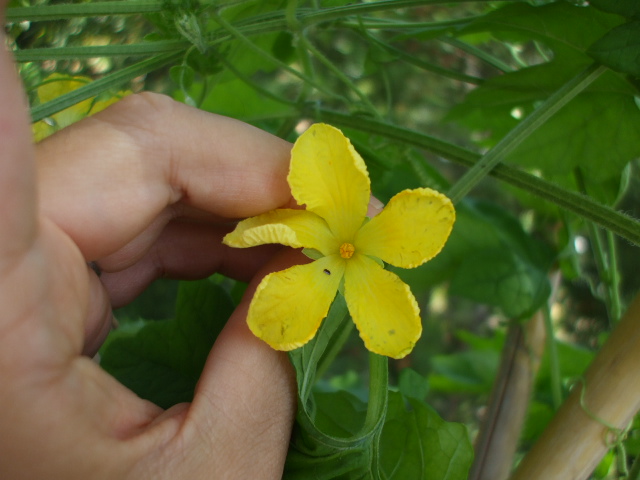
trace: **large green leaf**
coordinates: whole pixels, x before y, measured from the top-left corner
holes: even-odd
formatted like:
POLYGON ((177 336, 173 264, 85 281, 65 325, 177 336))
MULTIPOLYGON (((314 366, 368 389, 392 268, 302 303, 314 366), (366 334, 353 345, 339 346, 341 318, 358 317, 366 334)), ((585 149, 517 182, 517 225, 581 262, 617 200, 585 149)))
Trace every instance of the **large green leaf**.
POLYGON ((531 315, 535 309, 545 301, 550 292, 550 287, 546 273, 513 252, 501 248, 495 249, 478 250, 475 255, 466 257, 460 265, 450 285, 450 292, 455 295, 460 295, 480 303, 487 303, 501 308, 504 314, 510 318, 520 318, 531 315))
POLYGON ((400 480, 412 479, 431 480, 466 480, 473 457, 473 451, 466 428, 461 424, 446 422, 430 407, 416 399, 403 397, 400 393, 390 392, 388 411, 380 442, 382 469, 387 479, 400 480))
POLYGON ((500 358, 500 351, 492 350, 470 350, 448 355, 435 355, 431 360, 432 373, 428 376, 430 389, 435 392, 452 393, 481 394, 488 395, 492 387, 499 364, 500 358))
POLYGON ((608 14, 593 8, 573 6, 567 2, 555 2, 537 7, 523 2, 507 5, 478 18, 458 33, 462 35, 480 32, 490 32, 496 37, 508 42, 526 43, 534 40, 542 43, 547 47, 553 50, 555 56, 566 60, 576 55, 583 56, 586 49, 598 38, 623 21, 619 16, 608 14))
POLYGON ((590 0, 590 5, 607 12, 615 13, 627 17, 627 18, 640 17, 640 3, 636 0, 590 0))
MULTIPOLYGON (((489 79, 470 93, 463 102, 452 109, 447 118, 483 133, 483 146, 492 147, 539 103, 590 64, 591 60, 586 50, 598 39, 621 23, 621 17, 587 7, 576 7, 564 2, 557 2, 540 7, 534 7, 524 4, 510 5, 484 16, 461 32, 489 31, 499 38, 514 42, 537 41, 552 50, 553 58, 549 61, 489 79)), ((640 154, 640 113, 634 101, 637 90, 622 77, 612 72, 607 72, 533 133, 508 156, 507 160, 534 169, 567 185, 571 183, 567 176, 579 166, 586 174, 586 180, 593 190, 602 191, 607 186, 602 199, 612 200, 616 197, 622 170, 628 162, 640 154)))
POLYGON ((630 74, 636 77, 640 77, 640 20, 632 20, 609 31, 601 38, 589 48, 589 54, 597 61, 617 71, 630 74))
POLYGON ((448 393, 480 394, 488 395, 492 388, 499 367, 501 355, 504 346, 505 338, 504 330, 496 330, 491 337, 482 337, 467 331, 462 330, 455 333, 456 338, 463 342, 468 348, 452 354, 434 356, 431 360, 431 372, 428 377, 429 384, 432 391, 448 393))
MULTIPOLYGON (((397 392, 389 392, 389 406, 380 438, 379 456, 382 478, 402 480, 410 479, 433 480, 465 480, 472 461, 473 453, 466 428, 461 424, 445 422, 430 406, 414 398, 407 398, 397 392)), ((290 450, 283 479, 326 479, 361 480, 377 478, 376 468, 371 464, 376 458, 368 443, 353 445, 348 449, 335 449, 324 458, 316 454, 328 448, 324 445, 307 443, 305 453, 295 448, 290 450)), ((325 430, 344 438, 356 435, 365 418, 366 404, 352 393, 341 392, 315 392, 314 399, 317 406, 316 423, 325 430)), ((303 436, 302 432, 296 432, 295 437, 299 443, 303 436)))
POLYGON ((213 281, 208 279, 196 282, 182 282, 178 294, 175 319, 169 320, 142 322, 138 329, 128 329, 122 332, 117 331, 101 351, 101 366, 141 397, 149 400, 164 408, 183 402, 192 400, 195 387, 203 368, 210 349, 233 309, 233 303, 225 290, 213 281))

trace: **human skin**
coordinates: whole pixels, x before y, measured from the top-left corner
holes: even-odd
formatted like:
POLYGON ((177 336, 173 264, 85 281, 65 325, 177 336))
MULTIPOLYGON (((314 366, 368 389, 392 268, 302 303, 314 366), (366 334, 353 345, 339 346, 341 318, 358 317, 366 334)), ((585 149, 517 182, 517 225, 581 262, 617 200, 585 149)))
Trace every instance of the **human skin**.
MULTIPOLYGON (((228 219, 249 217, 292 202, 286 178, 291 145, 271 135, 237 121, 202 112, 156 94, 135 95, 32 146, 26 103, 9 53, 0 50, 0 344, 0 478, 19 479, 268 479, 281 477, 296 403, 294 375, 285 355, 271 349, 249 332, 245 320, 251 296, 262 275, 300 261, 298 253, 277 246, 240 251, 223 246, 219 240, 232 228, 228 219), (140 398, 103 371, 92 359, 112 325, 111 308, 128 303, 156 278, 165 276, 188 279, 203 278, 216 271, 251 283, 249 289, 210 352, 192 403, 178 405, 166 411, 140 398), (103 272, 100 277, 86 264, 95 260, 103 272)), ((1 13, 8 2, 0 0, 1 13)))

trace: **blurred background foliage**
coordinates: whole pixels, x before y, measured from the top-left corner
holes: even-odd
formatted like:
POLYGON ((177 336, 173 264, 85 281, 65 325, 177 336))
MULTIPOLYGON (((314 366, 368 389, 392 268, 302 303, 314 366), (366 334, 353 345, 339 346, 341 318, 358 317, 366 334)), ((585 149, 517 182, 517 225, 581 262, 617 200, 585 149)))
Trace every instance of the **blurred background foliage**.
MULTIPOLYGON (((396 272, 411 286, 423 313, 424 334, 411 356, 391 363, 390 381, 396 391, 433 407, 445 420, 465 424, 472 440, 478 431, 501 360, 509 325, 526 323, 538 310, 548 311, 547 342, 521 437, 520 455, 532 444, 574 381, 582 373, 633 295, 640 289, 638 244, 640 208, 640 139, 638 23, 634 2, 525 1, 493 2, 368 1, 192 0, 105 2, 10 1, 6 28, 29 96, 37 140, 133 92, 155 90, 202 109, 243 120, 292 141, 313 121, 325 121, 343 129, 368 164, 374 194, 385 202, 401 189, 425 186, 447 192, 469 167, 459 158, 477 158, 494 147, 556 91, 596 61, 609 67, 538 128, 527 131, 526 139, 503 159, 506 165, 627 214, 627 238, 619 238, 548 197, 544 201, 533 189, 487 176, 457 206, 457 223, 442 254, 418 269, 396 272)), ((102 349, 105 367, 140 394, 164 406, 189 399, 209 345, 244 289, 242 284, 217 276, 193 287, 168 279, 156 282, 132 304, 115 313, 121 324, 102 349)), ((357 407, 356 398, 366 399, 367 354, 354 331, 320 380, 319 412, 335 401, 357 407), (322 397, 335 390, 351 392, 352 397, 322 397)), ((594 474, 594 478, 619 478, 613 451, 594 474)), ((458 473, 420 478, 466 478, 470 457, 450 461, 458 473)), ((638 452, 635 427, 626 441, 632 459, 638 452)), ((394 462, 385 456, 383 471, 394 471, 394 462)), ((320 413, 316 421, 329 423, 320 413)))

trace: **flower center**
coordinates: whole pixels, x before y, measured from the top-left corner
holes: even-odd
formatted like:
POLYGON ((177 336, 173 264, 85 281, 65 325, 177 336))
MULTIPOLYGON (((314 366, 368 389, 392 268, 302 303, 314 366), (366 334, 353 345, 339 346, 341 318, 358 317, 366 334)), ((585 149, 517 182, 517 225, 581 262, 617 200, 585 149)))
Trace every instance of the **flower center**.
POLYGON ((339 252, 340 250, 340 256, 343 258, 347 259, 351 258, 355 251, 355 249, 353 245, 349 243, 343 243, 340 247, 339 252))

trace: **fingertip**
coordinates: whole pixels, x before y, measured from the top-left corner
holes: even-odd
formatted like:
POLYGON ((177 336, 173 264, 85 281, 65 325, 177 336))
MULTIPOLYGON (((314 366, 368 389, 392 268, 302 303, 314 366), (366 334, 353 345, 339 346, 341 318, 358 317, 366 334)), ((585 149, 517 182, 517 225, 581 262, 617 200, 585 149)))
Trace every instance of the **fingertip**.
POLYGON ((367 212, 367 216, 371 218, 375 216, 381 212, 384 208, 384 204, 380 200, 373 196, 371 196, 370 199, 368 206, 367 212))

